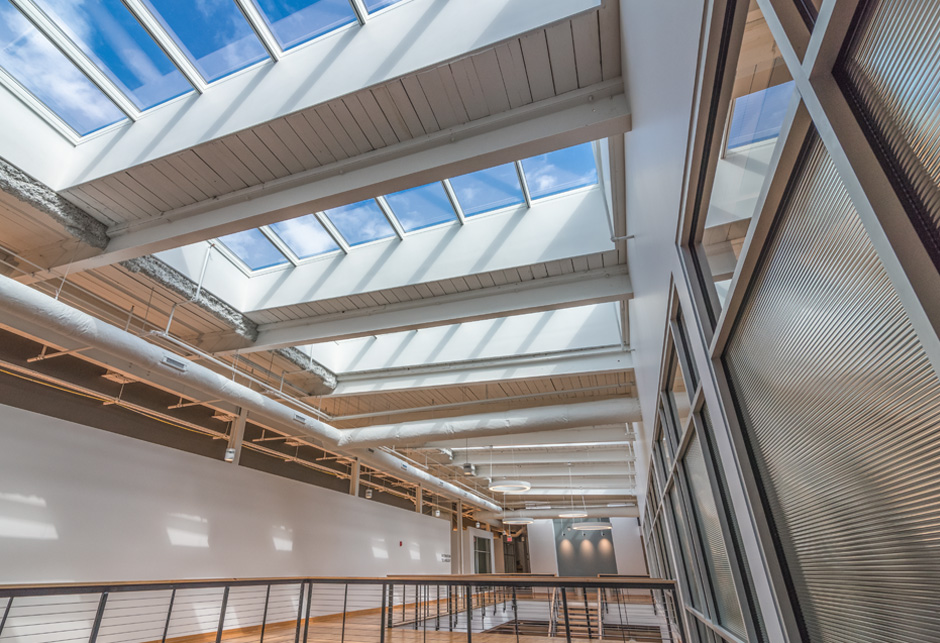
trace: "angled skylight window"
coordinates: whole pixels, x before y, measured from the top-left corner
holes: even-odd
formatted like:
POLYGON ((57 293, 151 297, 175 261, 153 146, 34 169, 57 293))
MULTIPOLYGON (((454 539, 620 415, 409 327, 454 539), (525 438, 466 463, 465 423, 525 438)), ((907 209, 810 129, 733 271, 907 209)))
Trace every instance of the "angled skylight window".
POLYGON ((288 263, 288 259, 284 255, 258 228, 223 236, 218 239, 224 246, 244 263, 250 270, 254 271, 288 263))
POLYGON ((449 221, 456 221, 457 217, 452 205, 442 184, 438 182, 387 195, 386 200, 405 231, 409 232, 449 221))
POLYGON ((373 13, 397 3, 402 0, 364 0, 365 7, 369 13, 373 13))
POLYGON ((199 0, 195 2, 182 2, 178 0, 143 0, 196 67, 208 83, 242 69, 268 57, 266 51, 235 2, 231 0, 199 0))
POLYGON ((465 215, 471 216, 515 205, 523 204, 525 200, 514 163, 503 165, 467 174, 450 180, 458 201, 465 215))
POLYGON ((790 81, 734 99, 733 109, 727 144, 727 150, 774 138, 779 134, 793 91, 794 83, 790 81))
POLYGON ((75 43, 132 101, 139 109, 144 110, 193 90, 189 83, 120 0, 101 0, 84 3, 71 0, 35 0, 42 10, 60 26, 75 43))
POLYGON ((586 143, 579 145, 551 152, 526 159, 521 162, 531 197, 535 199, 550 196, 574 189, 596 184, 598 179, 597 167, 592 143, 586 143))
POLYGON ((14 7, 7 2, 0 0, 0 65, 4 70, 80 135, 87 134, 124 119, 125 115, 69 60, 14 7))
POLYGON ((281 48, 285 50, 351 23, 356 22, 357 18, 349 0, 255 0, 256 4, 273 32, 281 48))
POLYGON ((304 259, 341 249, 313 214, 272 224, 270 228, 288 247, 299 259, 304 259))
POLYGON ((378 205, 372 198, 358 203, 329 210, 324 212, 350 246, 353 246, 377 240, 395 236, 395 232, 378 205))

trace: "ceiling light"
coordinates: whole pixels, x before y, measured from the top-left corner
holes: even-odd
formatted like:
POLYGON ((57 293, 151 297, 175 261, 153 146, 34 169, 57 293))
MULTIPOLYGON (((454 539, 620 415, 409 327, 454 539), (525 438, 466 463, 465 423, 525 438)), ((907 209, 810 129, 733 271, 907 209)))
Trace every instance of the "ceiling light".
POLYGON ((475 475, 476 469, 475 464, 467 462, 463 464, 462 468, 464 476, 471 476, 475 475))
POLYGON ((502 518, 501 522, 505 525, 526 525, 533 524, 535 521, 531 518, 519 516, 515 517, 502 518))
POLYGON ((612 525, 608 522, 584 522, 582 523, 576 523, 572 525, 572 529, 583 531, 597 531, 612 530, 612 525))
POLYGON ((439 509, 435 509, 435 517, 440 517, 441 513, 441 510, 439 509))
POLYGON ((365 494, 366 499, 371 499, 373 495, 373 491, 370 487, 370 489, 366 489, 365 494))
POLYGON ((631 507, 636 505, 633 503, 621 502, 623 503, 608 503, 606 506, 609 508, 614 508, 631 507))
POLYGON ((576 511, 570 511, 564 512, 559 514, 559 518, 584 518, 588 515, 586 512, 580 511, 574 510, 576 511))
POLYGON ((490 482, 488 489, 493 492, 510 493, 524 493, 530 490, 532 486, 530 482, 519 480, 499 480, 490 482))

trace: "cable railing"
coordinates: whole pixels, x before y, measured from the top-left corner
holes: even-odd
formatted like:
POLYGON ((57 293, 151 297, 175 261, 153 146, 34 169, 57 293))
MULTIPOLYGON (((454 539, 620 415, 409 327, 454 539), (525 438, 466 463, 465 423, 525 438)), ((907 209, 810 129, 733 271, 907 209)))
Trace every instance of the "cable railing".
POLYGON ((594 578, 476 575, 472 576, 391 576, 383 578, 337 578, 315 577, 199 580, 0 586, 0 643, 318 643, 474 643, 535 643, 534 638, 561 640, 606 640, 624 643, 682 643, 686 640, 677 613, 674 581, 638 577, 594 578))

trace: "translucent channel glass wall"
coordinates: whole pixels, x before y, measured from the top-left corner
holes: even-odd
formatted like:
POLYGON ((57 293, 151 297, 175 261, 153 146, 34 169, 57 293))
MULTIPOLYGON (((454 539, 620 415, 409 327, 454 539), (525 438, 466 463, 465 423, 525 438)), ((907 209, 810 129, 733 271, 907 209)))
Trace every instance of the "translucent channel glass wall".
POLYGON ((790 595, 794 597, 804 640, 851 643, 940 641, 940 563, 935 540, 940 524, 940 383, 823 144, 813 139, 754 277, 723 358, 750 457, 766 504, 790 595))

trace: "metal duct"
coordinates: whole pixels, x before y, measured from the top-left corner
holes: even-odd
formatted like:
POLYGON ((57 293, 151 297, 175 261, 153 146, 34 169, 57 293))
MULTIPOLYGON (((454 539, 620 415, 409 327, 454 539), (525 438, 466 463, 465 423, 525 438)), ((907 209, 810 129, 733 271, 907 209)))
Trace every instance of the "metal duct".
POLYGON ((565 478, 570 474, 574 477, 632 477, 636 474, 634 464, 625 462, 604 464, 589 464, 573 465, 569 468, 566 463, 543 464, 509 465, 495 466, 491 467, 481 462, 476 465, 478 474, 492 478, 506 478, 521 477, 541 481, 545 479, 551 480, 565 478))
POLYGON ((577 428, 587 426, 633 422, 641 420, 639 404, 635 397, 591 402, 520 409, 448 418, 408 422, 392 425, 379 425, 343 431, 340 445, 352 447, 369 446, 396 446, 419 445, 434 440, 457 438, 469 438, 485 436, 577 428))
MULTIPOLYGON (((265 418, 292 435, 304 435, 321 446, 336 447, 343 433, 339 429, 269 398, 223 375, 150 343, 143 339, 100 320, 7 277, 0 276, 0 304, 4 312, 27 324, 11 326, 35 337, 37 327, 67 336, 86 346, 94 348, 144 369, 173 379, 205 394, 207 398, 224 400, 265 418)), ((498 512, 499 506, 484 498, 439 479, 389 454, 367 454, 363 461, 402 479, 434 489, 438 493, 462 500, 498 512)), ((354 458, 358 454, 343 453, 354 458)))
MULTIPOLYGON (((558 507, 499 512, 485 511, 475 512, 474 517, 484 521, 500 520, 507 518, 558 519, 560 514, 571 510, 570 506, 561 505, 558 507)), ((588 518, 612 518, 619 517, 636 518, 640 516, 637 506, 631 507, 589 507, 584 510, 588 518)), ((576 502, 573 508, 581 510, 576 502)))

